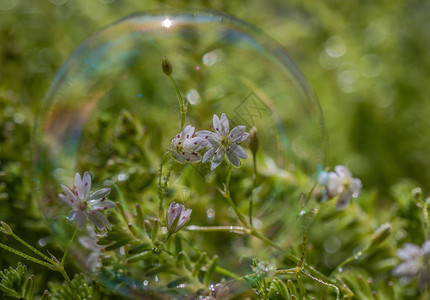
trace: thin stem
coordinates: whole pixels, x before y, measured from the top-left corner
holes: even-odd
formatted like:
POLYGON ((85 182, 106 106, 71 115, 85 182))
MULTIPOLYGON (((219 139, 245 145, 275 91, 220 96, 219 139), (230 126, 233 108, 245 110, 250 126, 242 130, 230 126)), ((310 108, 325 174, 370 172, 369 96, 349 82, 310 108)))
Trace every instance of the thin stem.
POLYGON ((53 265, 38 259, 19 251, 4 244, 0 243, 0 248, 2 248, 5 250, 15 254, 24 258, 28 260, 46 267, 51 269, 53 266, 53 265))
POLYGON ((300 272, 309 278, 317 282, 326 286, 331 287, 336 290, 336 300, 339 300, 340 298, 340 293, 339 288, 335 285, 324 281, 320 279, 315 277, 308 273, 303 270, 300 271, 300 272))
POLYGON ((240 221, 244 226, 249 227, 245 218, 241 213, 236 205, 231 198, 230 193, 229 187, 230 183, 231 174, 232 168, 233 167, 230 163, 226 179, 225 190, 225 191, 224 195, 230 206, 232 207, 240 221))
POLYGON ((363 255, 368 252, 370 248, 370 244, 367 246, 362 250, 355 254, 354 254, 346 259, 335 268, 330 275, 335 272, 338 272, 344 268, 344 266, 348 264, 353 261, 357 260, 363 255))
POLYGON ((179 102, 181 115, 181 130, 184 126, 185 122, 186 108, 184 102, 184 101, 178 88, 172 76, 170 75, 168 75, 169 78, 175 90, 175 92, 179 102))
POLYGON ((32 246, 23 240, 19 237, 13 232, 11 232, 10 235, 30 250, 37 255, 38 255, 44 259, 48 262, 52 264, 55 264, 55 262, 50 258, 32 246))
POLYGON ((221 267, 217 266, 215 270, 218 274, 230 277, 234 279, 240 279, 242 278, 238 275, 228 270, 221 267))
POLYGON ((307 249, 307 232, 305 232, 303 236, 302 246, 302 250, 300 259, 297 265, 298 268, 302 268, 302 266, 304 262, 305 257, 307 249))
POLYGON ((159 252, 164 245, 170 238, 173 234, 169 232, 168 235, 164 241, 154 249, 155 252, 159 252))
POLYGON ((274 274, 276 275, 283 274, 297 273, 297 268, 295 267, 293 268, 281 270, 276 270, 274 274))
POLYGON ((423 224, 424 230, 425 240, 427 240, 429 239, 428 224, 428 206, 426 202, 427 201, 422 201, 423 211, 423 224))
POLYGON ((255 195, 256 184, 257 178, 257 166, 256 157, 256 153, 253 153, 253 163, 254 169, 253 180, 253 184, 252 193, 250 198, 249 209, 249 222, 251 227, 253 227, 253 217, 252 219, 253 213, 253 199, 255 195))
POLYGON ((164 213, 164 200, 165 192, 163 192, 164 186, 162 183, 162 177, 163 163, 166 156, 166 155, 170 153, 170 151, 166 151, 162 156, 159 168, 158 188, 159 202, 159 218, 161 219, 164 213))
POLYGON ((68 275, 64 269, 65 268, 61 268, 59 271, 65 279, 73 295, 74 299, 78 300, 80 298, 73 287, 72 283, 68 275))
POLYGON ((77 227, 76 227, 68 245, 65 251, 61 261, 61 266, 64 267, 64 264, 69 251, 72 244, 74 240, 78 230, 77 227))
POLYGON ((238 234, 249 234, 250 232, 249 228, 238 226, 199 226, 191 225, 193 226, 188 226, 183 229, 188 231, 203 232, 230 232, 238 234))

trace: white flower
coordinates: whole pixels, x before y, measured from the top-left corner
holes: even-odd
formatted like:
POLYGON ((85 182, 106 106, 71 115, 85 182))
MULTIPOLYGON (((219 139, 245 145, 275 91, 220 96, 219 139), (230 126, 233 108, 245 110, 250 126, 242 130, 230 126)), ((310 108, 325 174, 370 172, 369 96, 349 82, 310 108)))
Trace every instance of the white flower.
POLYGON ((430 284, 430 241, 425 241, 421 248, 414 244, 408 243, 403 246, 403 248, 398 250, 397 255, 403 262, 401 263, 393 269, 393 275, 396 276, 401 277, 400 281, 402 284, 406 284, 410 282, 415 278, 419 279, 418 280, 419 286, 423 289, 430 284))
POLYGON ((213 132, 205 130, 199 131, 196 134, 197 136, 207 140, 209 148, 203 157, 203 164, 213 158, 211 165, 212 170, 216 168, 222 161, 226 153, 229 160, 234 166, 239 167, 241 163, 239 158, 246 159, 247 155, 243 148, 239 144, 248 138, 249 134, 245 132, 246 126, 237 126, 229 132, 229 122, 224 112, 221 114, 221 121, 215 113, 213 116, 213 132))
POLYGON ((172 202, 169 207, 167 213, 167 228, 170 233, 175 233, 182 229, 188 222, 190 220, 192 211, 191 209, 185 209, 184 205, 179 204, 175 204, 175 202, 172 202))
POLYGON ((197 151, 201 150, 205 146, 207 146, 208 142, 200 137, 195 137, 194 132, 195 128, 191 125, 187 125, 183 130, 172 139, 171 143, 171 147, 172 153, 174 157, 177 161, 181 163, 192 162, 198 162, 202 159, 200 155, 197 151))
POLYGON ((348 168, 344 166, 339 165, 335 167, 335 172, 321 172, 318 179, 318 182, 326 187, 326 196, 330 199, 339 196, 335 207, 339 210, 345 208, 349 204, 351 197, 356 198, 361 194, 362 185, 361 180, 357 178, 353 178, 348 168))
POLYGON ((114 202, 105 199, 110 192, 110 188, 104 188, 96 191, 90 194, 91 182, 91 177, 89 173, 85 172, 82 180, 79 173, 76 173, 74 181, 73 192, 66 186, 62 184, 61 186, 63 190, 64 194, 59 194, 59 199, 72 208, 68 215, 68 219, 71 221, 76 221, 78 228, 81 229, 84 227, 87 217, 98 229, 111 228, 111 225, 104 215, 99 211, 110 209, 115 206, 114 202))

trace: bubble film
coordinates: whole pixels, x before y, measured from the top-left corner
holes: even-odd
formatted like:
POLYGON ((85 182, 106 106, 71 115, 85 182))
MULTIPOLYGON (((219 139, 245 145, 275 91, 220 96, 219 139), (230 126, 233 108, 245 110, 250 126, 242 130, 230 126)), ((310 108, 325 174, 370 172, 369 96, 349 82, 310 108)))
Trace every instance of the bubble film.
MULTIPOLYGON (((242 275, 250 273, 251 257, 257 255, 265 259, 277 254, 276 250, 237 229, 241 224, 225 198, 224 184, 229 176, 229 193, 236 206, 248 220, 249 200, 253 199, 253 226, 270 239, 286 248, 301 237, 302 217, 313 208, 302 201, 313 185, 312 176, 320 165, 324 165, 326 147, 325 130, 319 104, 296 65, 279 45, 256 28, 230 16, 207 12, 168 12, 170 13, 133 15, 108 26, 92 36, 76 49, 57 74, 42 106, 36 124, 35 166, 37 178, 37 199, 59 242, 67 246, 77 222, 71 223, 70 208, 61 201, 58 194, 63 193, 62 183, 73 191, 75 172, 82 176, 87 170, 91 177, 91 192, 107 188, 112 189, 105 199, 119 204, 114 208, 100 211, 112 226, 112 230, 95 229, 88 219, 83 229, 79 230, 70 254, 82 270, 99 277, 113 292, 132 297, 153 297, 157 295, 195 296, 199 290, 202 296, 229 291, 230 295, 239 295, 248 287, 219 270, 210 281, 204 280, 216 253, 218 266, 242 275), (162 68, 163 57, 167 57, 171 65, 172 76, 186 106, 185 125, 192 125, 196 131, 212 129, 214 113, 220 118, 223 112, 229 120, 230 129, 243 125, 251 136, 240 144, 247 156, 238 168, 233 166, 230 177, 227 155, 216 169, 211 170, 211 162, 180 163, 168 154, 172 141, 181 131, 181 110, 174 87, 162 68), (193 210, 189 223, 157 250, 168 234, 165 215, 172 200, 193 210), (229 232, 209 232, 191 231, 196 226, 232 226, 229 232), (204 251, 209 257, 193 280, 190 274, 204 251), (160 210, 159 197, 164 198, 164 206, 160 210), (255 176, 254 162, 258 166, 255 176)), ((202 158, 207 150, 197 150, 202 158)))

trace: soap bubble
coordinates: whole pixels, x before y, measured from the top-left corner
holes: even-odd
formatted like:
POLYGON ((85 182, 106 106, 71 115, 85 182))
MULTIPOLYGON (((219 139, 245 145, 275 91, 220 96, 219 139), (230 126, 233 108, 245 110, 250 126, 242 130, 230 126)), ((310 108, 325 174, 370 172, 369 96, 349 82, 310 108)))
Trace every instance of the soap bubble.
MULTIPOLYGON (((249 158, 242 160, 242 167, 232 169, 230 189, 232 197, 243 213, 247 215, 249 198, 253 198, 254 218, 262 224, 259 230, 272 240, 288 248, 302 234, 298 220, 312 210, 301 202, 314 183, 310 178, 319 165, 324 165, 326 148, 325 131, 320 107, 302 74, 283 49, 259 30, 231 16, 209 12, 173 13, 133 15, 108 26, 85 41, 71 56, 59 71, 47 94, 36 123, 36 141, 35 161, 38 201, 59 242, 66 246, 74 229, 66 217, 69 209, 58 198, 62 184, 72 187, 75 172, 90 171, 93 189, 111 187, 110 200, 121 203, 126 219, 119 217, 118 208, 106 214, 116 231, 121 227, 123 238, 130 237, 125 244, 108 243, 111 233, 97 232, 90 226, 79 232, 70 254, 84 271, 91 272, 114 291, 127 296, 145 296, 153 292, 180 295, 194 293, 195 282, 182 281, 157 259, 127 262, 132 248, 150 235, 159 211, 158 193, 165 193, 165 208, 173 200, 193 209, 190 225, 241 225, 217 187, 222 189, 228 170, 226 160, 215 170, 210 171, 210 163, 185 164, 173 163, 169 166, 170 156, 164 157, 162 177, 159 181, 159 169, 163 154, 180 129, 180 110, 174 89, 161 68, 162 57, 167 57, 173 68, 173 76, 184 99, 189 101, 185 122, 201 130, 209 130, 213 114, 225 113, 230 121, 230 128, 245 124, 247 133, 253 127, 257 127, 258 145, 256 162, 258 167, 257 187, 253 190, 253 155, 248 140, 242 144, 249 158), (95 253, 100 254, 99 263, 85 263, 95 253), (135 208, 138 203, 142 209, 144 221, 140 222, 135 208), (100 240, 91 249, 88 237, 100 240), (207 216, 208 208, 213 209, 210 220, 207 216)), ((243 275, 249 272, 249 261, 239 259, 238 245, 245 247, 262 247, 261 242, 250 243, 239 231, 206 233, 181 230, 182 246, 194 261, 199 256, 198 250, 219 254, 219 265, 243 275)), ((176 241, 174 236, 166 245, 167 250, 174 254, 176 241)), ((166 230, 162 213, 159 235, 166 230)), ((265 245, 268 257, 275 250, 265 245)))

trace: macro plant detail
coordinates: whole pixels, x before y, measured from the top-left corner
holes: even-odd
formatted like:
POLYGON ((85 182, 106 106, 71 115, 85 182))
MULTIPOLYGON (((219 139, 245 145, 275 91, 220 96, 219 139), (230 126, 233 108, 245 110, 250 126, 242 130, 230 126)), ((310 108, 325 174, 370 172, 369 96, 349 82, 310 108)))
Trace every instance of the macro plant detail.
POLYGON ((87 218, 100 230, 111 227, 110 223, 101 212, 103 210, 107 210, 115 207, 114 202, 106 199, 110 192, 110 188, 104 188, 96 191, 90 194, 91 184, 91 177, 89 173, 85 172, 82 179, 79 173, 76 173, 74 181, 73 192, 66 186, 62 184, 61 187, 64 193, 58 195, 61 201, 73 209, 68 213, 68 218, 71 222, 76 221, 77 227, 81 230, 84 226, 87 218))
MULTIPOLYGON (((38 111, 31 138, 31 167, 25 168, 13 159, 0 164, 0 298, 47 299, 254 299, 427 299, 430 294, 430 232, 428 222, 429 197, 416 181, 407 179, 384 190, 374 187, 375 180, 388 180, 376 171, 370 174, 363 154, 373 139, 370 135, 353 153, 344 135, 334 135, 328 148, 326 134, 337 128, 353 138, 374 125, 361 119, 368 109, 352 86, 365 85, 371 71, 377 64, 377 53, 350 60, 355 50, 343 36, 332 37, 323 43, 318 60, 322 65, 330 65, 343 91, 354 95, 351 106, 363 106, 361 112, 341 127, 338 119, 323 118, 320 106, 304 77, 282 47, 258 30, 235 18, 213 12, 193 11, 134 15, 107 26, 82 44, 58 72, 38 111), (337 156, 344 148, 351 152, 351 157, 337 156)), ((1 136, 13 136, 33 119, 26 114, 23 122, 17 102, 4 103, 4 98, 13 99, 14 91, 0 93, 0 107, 4 112, 1 136)), ((363 43, 376 52, 378 38, 389 40, 394 18, 388 17, 365 25, 363 43)), ((0 152, 12 155, 21 144, 7 137, 0 152)), ((51 58, 50 48, 37 53, 37 65, 51 58)), ((383 88, 392 89, 397 101, 402 93, 388 80, 383 88)), ((387 170, 402 169, 402 162, 383 165, 387 170)), ((374 102, 381 111, 390 103, 374 102)), ((411 161, 423 153, 411 151, 411 161)), ((50 1, 61 11, 64 3, 50 1)), ((381 70, 386 71, 386 60, 381 60, 381 70)), ((306 43, 299 43, 303 50, 308 48, 306 43)), ((15 44, 13 38, 4 48, 15 44)), ((7 57, 15 58, 13 50, 7 57)))

